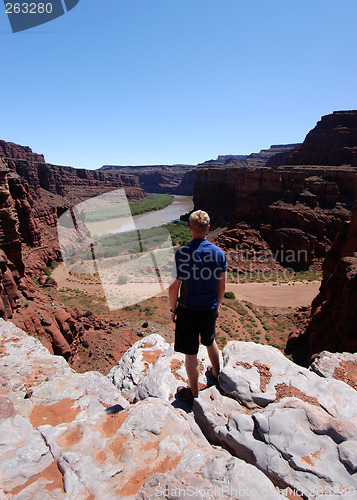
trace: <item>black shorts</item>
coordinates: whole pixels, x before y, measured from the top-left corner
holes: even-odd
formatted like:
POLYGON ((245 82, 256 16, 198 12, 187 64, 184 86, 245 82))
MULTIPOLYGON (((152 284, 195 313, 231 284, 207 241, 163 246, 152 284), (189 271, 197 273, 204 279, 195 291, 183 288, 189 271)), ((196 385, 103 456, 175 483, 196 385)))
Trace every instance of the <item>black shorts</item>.
POLYGON ((206 346, 209 346, 213 344, 215 337, 215 326, 217 315, 217 309, 207 310, 202 311, 186 309, 178 306, 176 321, 175 336, 175 343, 174 348, 176 352, 180 352, 184 354, 189 354, 193 355, 198 353, 199 345, 199 338, 201 338, 201 343, 206 346))

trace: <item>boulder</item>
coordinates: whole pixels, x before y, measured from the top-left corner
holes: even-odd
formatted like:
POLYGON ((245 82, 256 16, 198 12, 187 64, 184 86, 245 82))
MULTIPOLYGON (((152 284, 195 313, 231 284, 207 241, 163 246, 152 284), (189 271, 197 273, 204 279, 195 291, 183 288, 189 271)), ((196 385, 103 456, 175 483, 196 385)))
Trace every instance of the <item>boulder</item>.
MULTIPOLYGON (((136 342, 123 356, 116 366, 109 372, 108 377, 121 392, 126 395, 131 402, 144 399, 150 396, 158 397, 166 401, 173 401, 178 387, 188 383, 185 367, 185 356, 174 351, 173 345, 168 343, 159 335, 151 334, 136 342)), ((206 348, 201 345, 198 353, 199 373, 199 388, 206 387, 207 381, 204 371, 210 364, 206 348)))
POLYGON ((327 351, 322 351, 315 359, 309 368, 312 371, 323 377, 342 380, 352 387, 357 390, 357 353, 352 354, 350 353, 331 353, 327 351))
POLYGON ((249 409, 264 407, 285 397, 296 397, 316 406, 328 408, 329 413, 336 417, 342 416, 351 420, 357 419, 357 392, 340 380, 326 380, 306 368, 297 365, 288 359, 278 350, 270 346, 262 345, 251 342, 242 342, 230 341, 223 351, 223 367, 219 376, 219 384, 226 393, 238 400, 249 409))
POLYGON ((62 356, 67 360, 71 354, 71 349, 69 344, 62 334, 62 333, 57 323, 52 319, 51 315, 44 311, 42 311, 42 323, 45 327, 45 331, 51 336, 52 340, 52 345, 54 353, 62 356))
POLYGON ((357 392, 342 381, 324 378, 309 370, 296 365, 284 357, 280 351, 272 347, 242 342, 229 342, 223 352, 223 368, 219 377, 221 393, 214 387, 200 392, 194 403, 195 419, 209 440, 226 448, 234 455, 259 468, 281 489, 289 488, 305 498, 324 498, 328 495, 339 495, 346 491, 346 498, 353 498, 357 486, 355 449, 357 430, 357 392))

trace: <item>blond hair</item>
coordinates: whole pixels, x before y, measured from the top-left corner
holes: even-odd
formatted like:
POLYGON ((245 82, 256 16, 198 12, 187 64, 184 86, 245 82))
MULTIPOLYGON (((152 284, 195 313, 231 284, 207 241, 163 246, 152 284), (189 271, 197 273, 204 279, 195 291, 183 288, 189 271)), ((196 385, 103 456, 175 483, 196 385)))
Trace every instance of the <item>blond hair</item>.
POLYGON ((208 214, 204 211, 200 210, 197 210, 190 215, 189 219, 189 223, 192 229, 197 233, 201 234, 206 233, 209 227, 210 222, 210 218, 208 214))

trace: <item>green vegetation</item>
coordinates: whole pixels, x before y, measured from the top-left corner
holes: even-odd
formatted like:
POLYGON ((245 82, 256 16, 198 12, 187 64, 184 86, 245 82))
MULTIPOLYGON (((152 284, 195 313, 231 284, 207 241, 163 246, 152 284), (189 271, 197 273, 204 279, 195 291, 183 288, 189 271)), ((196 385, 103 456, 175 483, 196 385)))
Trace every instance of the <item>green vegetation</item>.
POLYGON ((128 311, 132 311, 137 309, 141 312, 143 310, 140 304, 137 303, 129 306, 124 307, 123 310, 128 311))
POLYGON ((154 313, 153 309, 157 309, 157 306, 152 306, 154 307, 145 306, 143 310, 146 316, 152 316, 154 313))
POLYGON ((235 294, 233 292, 229 291, 228 291, 224 293, 224 298, 229 299, 235 299, 235 294))
POLYGON ((268 332, 268 331, 272 330, 272 327, 267 324, 266 322, 262 321, 262 323, 264 330, 268 332))
MULTIPOLYGON (((191 235, 186 222, 182 221, 176 221, 165 225, 141 230, 137 230, 126 232, 109 234, 101 236, 97 236, 95 239, 94 251, 96 258, 108 258, 126 254, 138 254, 141 252, 147 252, 163 246, 169 246, 178 244, 181 246, 191 242, 191 235), (169 231, 172 241, 167 241, 169 231)), ((91 260, 92 256, 90 250, 80 256, 84 260, 91 260)))
POLYGON ((223 323, 219 323, 221 324, 219 325, 222 330, 226 333, 230 334, 232 333, 231 328, 223 323))
POLYGON ((128 280, 128 276, 121 274, 120 274, 117 279, 117 284, 120 285, 127 283, 128 280))
MULTIPOLYGON (((133 254, 133 257, 138 254, 156 249, 165 244, 168 236, 164 226, 163 226, 137 231, 137 230, 127 232, 110 234, 103 236, 99 236, 95 238, 95 244, 94 251, 96 258, 107 258, 127 254, 133 254)), ((91 253, 87 252, 81 257, 88 260, 92 258, 91 253)), ((168 241, 167 245, 171 246, 168 241)))
POLYGON ((138 313, 143 313, 147 316, 151 316, 154 315, 155 309, 157 309, 157 306, 147 306, 143 307, 138 303, 131 305, 123 308, 124 311, 132 311, 137 310, 140 312, 138 313))
POLYGON ((295 281, 307 281, 311 282, 312 281, 321 281, 322 277, 322 271, 311 271, 308 270, 304 271, 296 271, 290 280, 295 281))
POLYGON ((249 313, 246 310, 236 299, 231 305, 230 303, 230 307, 232 307, 239 315, 247 317, 250 317, 249 313))
POLYGON ((258 343, 260 342, 260 338, 258 332, 254 332, 251 328, 248 328, 248 332, 252 341, 256 343, 258 343))
POLYGON ((52 268, 47 267, 43 269, 44 274, 49 278, 50 278, 52 270, 50 269, 52 268))
POLYGON ((54 261, 53 261, 49 267, 45 267, 43 270, 43 272, 49 279, 51 276, 51 274, 53 270, 57 267, 59 263, 54 261))
POLYGON ((217 344, 221 346, 222 349, 226 344, 226 339, 223 337, 219 337, 219 335, 216 339, 217 344))
POLYGON ((322 278, 322 272, 318 271, 310 270, 292 271, 284 273, 282 272, 273 272, 271 276, 265 276, 258 273, 251 273, 247 276, 243 275, 239 275, 236 271, 232 271, 227 273, 227 281, 233 283, 252 283, 256 282, 258 283, 271 282, 277 286, 279 282, 284 283, 299 281, 320 281, 322 278))
POLYGON ((191 240, 191 234, 189 230, 189 224, 187 221, 182 220, 178 221, 171 222, 163 226, 162 227, 169 231, 171 237, 172 243, 174 246, 178 244, 180 246, 187 245, 191 240))
POLYGON ((141 214, 152 211, 160 210, 168 206, 173 202, 174 196, 169 194, 148 193, 148 197, 135 201, 129 203, 130 211, 128 211, 128 206, 126 203, 120 204, 115 204, 103 208, 86 211, 86 222, 96 222, 116 218, 140 215, 141 214))

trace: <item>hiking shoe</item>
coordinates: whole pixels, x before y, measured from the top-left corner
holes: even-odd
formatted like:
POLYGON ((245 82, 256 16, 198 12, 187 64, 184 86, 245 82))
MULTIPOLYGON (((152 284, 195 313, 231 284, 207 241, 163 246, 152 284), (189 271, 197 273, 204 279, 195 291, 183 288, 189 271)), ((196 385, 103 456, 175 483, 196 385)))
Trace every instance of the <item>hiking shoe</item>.
POLYGON ((177 394, 178 398, 182 400, 187 402, 192 403, 194 399, 194 397, 192 393, 191 388, 182 386, 177 389, 177 394))
POLYGON ((216 384, 218 379, 218 377, 215 377, 213 374, 213 370, 212 366, 208 366, 207 370, 206 371, 208 377, 212 380, 213 384, 216 384))

